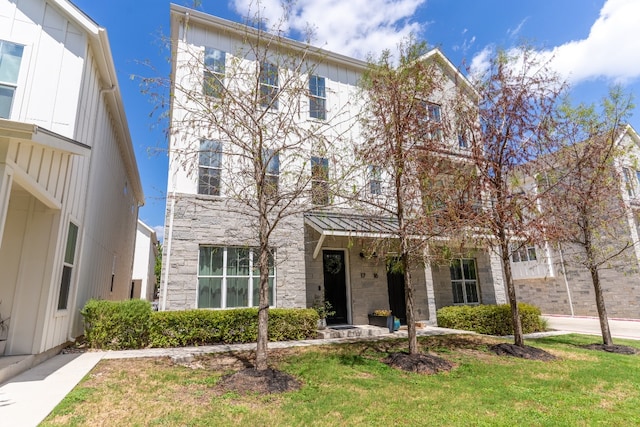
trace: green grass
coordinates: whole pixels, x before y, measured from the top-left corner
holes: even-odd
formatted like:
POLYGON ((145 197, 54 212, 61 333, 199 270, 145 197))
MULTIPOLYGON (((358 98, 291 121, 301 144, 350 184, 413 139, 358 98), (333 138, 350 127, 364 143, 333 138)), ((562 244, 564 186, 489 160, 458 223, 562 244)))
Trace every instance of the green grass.
MULTIPOLYGON (((223 425, 316 426, 389 426, 402 425, 421 426, 514 425, 541 426, 640 425, 640 355, 627 356, 582 349, 579 345, 597 342, 597 338, 572 335, 527 341, 531 345, 541 347, 561 358, 552 362, 529 361, 495 356, 487 351, 487 345, 497 340, 472 336, 428 337, 420 340, 423 351, 430 351, 457 364, 451 372, 428 376, 402 372, 389 367, 379 361, 389 352, 405 348, 406 340, 367 342, 329 346, 272 351, 273 364, 303 381, 303 387, 298 391, 275 395, 242 395, 216 392, 214 387, 220 376, 229 371, 228 356, 212 356, 197 360, 204 369, 175 366, 165 359, 102 361, 41 425, 105 425, 200 426, 223 425)), ((616 340, 616 343, 640 347, 640 342, 616 340)))

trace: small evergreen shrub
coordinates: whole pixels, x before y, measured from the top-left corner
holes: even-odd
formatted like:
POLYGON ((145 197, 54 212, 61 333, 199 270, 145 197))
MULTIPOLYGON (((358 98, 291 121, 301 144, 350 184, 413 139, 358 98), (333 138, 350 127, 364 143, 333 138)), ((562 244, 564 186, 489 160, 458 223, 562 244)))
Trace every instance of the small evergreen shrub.
POLYGON ((152 310, 149 302, 140 300, 110 301, 91 299, 87 303, 80 313, 84 316, 85 332, 85 337, 92 348, 109 349, 114 350, 138 348, 144 347, 148 341, 150 320, 152 310))
MULTIPOLYGON (((114 301, 90 300, 81 311, 85 324, 85 337, 92 348, 119 350, 152 347, 174 347, 257 342, 258 308, 247 308, 227 310, 207 310, 199 309, 180 311, 153 312, 148 302, 138 300, 114 301)), ((276 309, 269 309, 269 341, 298 340, 316 337, 318 314, 314 309, 276 309)))
MULTIPOLYGON (((510 304, 499 305, 455 306, 444 307, 437 311, 437 322, 440 327, 473 331, 478 333, 492 335, 509 335, 513 333, 510 304)), ((522 303, 518 304, 523 333, 529 333, 541 331, 545 329, 545 324, 541 316, 540 309, 532 305, 522 303)))

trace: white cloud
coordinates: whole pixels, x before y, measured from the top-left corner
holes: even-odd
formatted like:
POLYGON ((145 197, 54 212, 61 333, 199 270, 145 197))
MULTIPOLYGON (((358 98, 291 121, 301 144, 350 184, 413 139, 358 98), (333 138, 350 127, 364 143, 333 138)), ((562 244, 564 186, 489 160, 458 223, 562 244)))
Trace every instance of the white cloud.
POLYGON ((156 234, 158 241, 163 241, 164 235, 164 226, 162 225, 156 225, 158 226, 153 226, 152 228, 156 233, 156 234))
POLYGON ((268 20, 268 25, 288 34, 297 33, 305 33, 309 26, 314 30, 313 44, 328 50, 365 60, 369 53, 376 55, 386 49, 396 51, 398 43, 411 34, 420 35, 423 24, 411 21, 417 10, 427 0, 299 0, 293 3, 292 8, 285 21, 280 21, 282 10, 279 0, 261 0, 257 6, 255 0, 233 0, 233 5, 238 13, 244 16, 253 16, 257 11, 268 20))
POLYGON ((607 0, 600 11, 600 15, 591 28, 588 37, 582 40, 572 41, 554 48, 546 53, 554 56, 553 64, 556 69, 573 83, 593 79, 602 78, 619 82, 627 82, 640 76, 640 39, 637 35, 640 22, 640 0, 607 0))
POLYGON ((518 35, 529 18, 527 17, 521 21, 515 29, 509 29, 507 30, 507 34, 511 37, 515 37, 518 35))

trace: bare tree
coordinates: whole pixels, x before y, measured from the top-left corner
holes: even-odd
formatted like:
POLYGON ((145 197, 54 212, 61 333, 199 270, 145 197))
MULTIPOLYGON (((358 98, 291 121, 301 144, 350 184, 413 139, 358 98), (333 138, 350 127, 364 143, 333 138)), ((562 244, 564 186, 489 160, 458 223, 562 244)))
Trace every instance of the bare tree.
POLYGON ((626 255, 635 243, 628 232, 628 217, 630 208, 621 194, 625 185, 629 186, 628 191, 633 192, 633 182, 628 169, 624 169, 619 160, 628 153, 629 146, 625 144, 623 136, 627 126, 625 122, 633 108, 631 96, 624 93, 620 87, 610 90, 610 96, 602 101, 601 111, 597 111, 594 105, 580 105, 574 108, 566 101, 560 110, 562 125, 558 127, 557 138, 563 141, 564 147, 540 165, 543 169, 538 179, 544 191, 543 210, 545 217, 547 237, 551 240, 565 245, 565 261, 587 269, 591 277, 604 345, 613 345, 608 322, 600 275, 600 271, 613 261, 626 255))
MULTIPOLYGON (((249 224, 254 233, 248 244, 256 248, 247 250, 259 269, 258 336, 255 367, 259 370, 267 370, 268 314, 270 303, 270 272, 274 264, 273 238, 285 220, 308 210, 311 202, 329 203, 332 187, 328 173, 323 167, 321 180, 312 159, 312 155, 338 155, 330 149, 349 127, 341 111, 332 111, 333 121, 314 116, 326 113, 324 80, 319 82, 314 69, 326 59, 320 49, 283 38, 277 24, 274 31, 262 31, 265 26, 258 15, 251 20, 255 26, 231 25, 228 30, 234 43, 231 53, 211 48, 190 40, 175 40, 174 53, 175 62, 172 78, 171 156, 173 165, 191 175, 197 173, 199 193, 224 196, 223 209, 249 224), (321 120, 308 120, 310 114, 321 120)), ((220 209, 207 200, 199 200, 204 208, 220 209)), ((196 18, 192 17, 193 25, 197 27, 196 18)))
POLYGON ((376 60, 372 60, 361 82, 366 102, 362 122, 364 143, 357 148, 357 156, 368 168, 373 180, 360 196, 376 214, 385 214, 396 219, 394 235, 387 239, 376 239, 374 246, 388 245, 397 253, 397 262, 392 262, 391 268, 404 273, 405 300, 410 354, 416 354, 418 349, 416 336, 413 269, 418 265, 423 265, 434 254, 429 245, 444 244, 454 221, 448 221, 447 213, 456 210, 450 209, 454 186, 459 182, 454 178, 460 169, 460 158, 451 150, 449 126, 447 119, 447 82, 451 83, 438 60, 426 57, 426 44, 409 39, 399 45, 399 58, 396 62, 388 50, 376 60))
POLYGON ((479 215, 470 223, 485 243, 501 257, 503 275, 511 310, 515 345, 523 347, 524 343, 516 293, 510 263, 511 254, 524 244, 534 240, 541 225, 537 218, 536 194, 528 191, 524 180, 535 159, 554 150, 557 142, 550 137, 557 100, 563 88, 557 75, 550 70, 548 64, 531 49, 524 47, 511 52, 499 50, 489 59, 486 69, 475 76, 474 85, 479 94, 478 109, 470 108, 464 103, 457 103, 457 120, 469 135, 473 151, 473 160, 479 175, 480 185, 484 201, 484 215, 479 215))

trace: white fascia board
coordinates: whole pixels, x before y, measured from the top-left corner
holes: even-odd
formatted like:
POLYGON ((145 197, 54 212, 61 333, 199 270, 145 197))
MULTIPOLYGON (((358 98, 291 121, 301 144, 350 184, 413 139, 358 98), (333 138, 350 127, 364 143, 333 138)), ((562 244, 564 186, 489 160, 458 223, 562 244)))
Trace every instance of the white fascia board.
POLYGON ((8 138, 9 140, 14 139, 28 141, 32 142, 36 144, 51 148, 61 152, 84 156, 88 155, 91 151, 91 147, 33 124, 0 119, 0 136, 8 138))
POLYGON ((221 32, 233 35, 240 40, 249 36, 265 35, 274 37, 273 41, 277 41, 280 46, 295 51, 307 51, 309 55, 322 62, 328 62, 337 63, 355 70, 361 72, 367 69, 368 63, 364 61, 344 55, 333 52, 305 43, 294 40, 267 32, 259 32, 258 30, 240 23, 234 22, 182 6, 171 3, 170 7, 171 21, 171 35, 172 41, 176 41, 178 36, 179 23, 183 20, 188 20, 189 23, 195 23, 207 28, 215 29, 221 32))
POLYGON ((139 206, 144 205, 144 196, 127 120, 125 113, 114 64, 106 29, 101 27, 77 7, 67 0, 48 0, 54 5, 87 34, 90 48, 94 54, 102 82, 106 86, 102 89, 113 89, 111 96, 107 95, 107 99, 111 99, 107 102, 108 107, 119 124, 115 129, 121 138, 116 138, 121 146, 121 150, 123 154, 129 181, 139 206))

